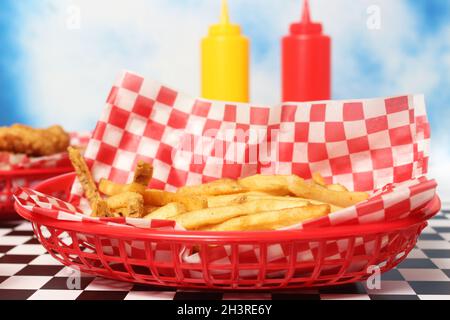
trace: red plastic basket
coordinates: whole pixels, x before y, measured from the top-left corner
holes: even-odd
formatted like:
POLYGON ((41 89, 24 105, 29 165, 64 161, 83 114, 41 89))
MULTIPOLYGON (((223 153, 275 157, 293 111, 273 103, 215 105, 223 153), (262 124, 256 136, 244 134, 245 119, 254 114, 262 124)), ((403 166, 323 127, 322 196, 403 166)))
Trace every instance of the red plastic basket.
MULTIPOLYGON (((427 224, 425 220, 411 218, 388 223, 338 227, 299 231, 246 232, 213 232, 161 231, 66 221, 58 221, 35 214, 16 205, 16 209, 21 216, 30 221, 39 240, 52 256, 65 265, 77 268, 84 272, 113 279, 151 285, 203 289, 228 290, 267 290, 336 285, 366 280, 375 271, 385 272, 393 268, 403 260, 414 246, 422 230, 427 224), (242 248, 249 245, 256 248, 259 256, 256 263, 241 262, 239 253, 242 248), (267 261, 268 249, 279 245, 283 246, 286 257, 280 261, 267 261), (182 257, 185 246, 194 247, 200 258, 200 263, 191 263, 182 257), (345 248, 342 256, 338 258, 327 255, 329 244, 337 242, 345 248), (311 262, 299 259, 298 255, 305 246, 316 248, 314 258, 311 262), (218 260, 213 254, 219 246, 228 249, 230 258, 226 261, 218 260), (360 241, 369 241, 374 245, 370 254, 356 248, 360 241), (139 246, 144 254, 137 256, 129 249, 130 243, 139 246), (168 249, 163 258, 156 249, 160 245, 164 245, 168 249), (114 243, 117 250, 111 251, 111 247, 106 248, 105 243, 114 243)), ((36 187, 37 190, 49 194, 60 192, 68 193, 74 178, 73 173, 46 181, 36 187)), ((437 196, 425 209, 437 213, 440 209, 440 201, 437 196)))
POLYGON ((32 169, 16 170, 0 171, 0 219, 13 218, 11 217, 17 216, 14 210, 14 203, 13 194, 16 187, 23 186, 32 187, 50 178, 73 171, 73 167, 62 167, 60 168, 32 169))

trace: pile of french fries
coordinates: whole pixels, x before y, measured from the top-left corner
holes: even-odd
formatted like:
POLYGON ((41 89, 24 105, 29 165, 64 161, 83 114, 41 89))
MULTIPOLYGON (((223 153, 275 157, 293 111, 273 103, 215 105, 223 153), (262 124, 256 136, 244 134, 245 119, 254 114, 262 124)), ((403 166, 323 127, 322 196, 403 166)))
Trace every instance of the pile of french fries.
POLYGON ((175 193, 147 188, 153 173, 152 165, 139 161, 135 170, 133 181, 129 184, 119 184, 103 179, 97 187, 83 158, 77 149, 69 147, 69 155, 83 189, 92 209, 92 215, 98 217, 126 217, 165 220, 173 220, 188 230, 207 231, 258 231, 282 229, 302 222, 306 220, 322 217, 368 199, 369 195, 363 192, 351 192, 341 185, 327 185, 321 174, 314 174, 312 181, 307 181, 295 175, 256 175, 236 180, 223 179, 200 185, 182 187, 175 193))

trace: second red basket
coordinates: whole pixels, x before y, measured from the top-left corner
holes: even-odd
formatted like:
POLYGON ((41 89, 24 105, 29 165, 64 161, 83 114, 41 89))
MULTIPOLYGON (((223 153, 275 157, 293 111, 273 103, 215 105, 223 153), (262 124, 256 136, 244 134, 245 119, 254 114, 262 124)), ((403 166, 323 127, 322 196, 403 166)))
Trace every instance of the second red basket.
POLYGON ((20 169, 5 171, 0 171, 0 219, 5 218, 10 218, 17 216, 14 210, 14 201, 13 196, 14 192, 17 187, 32 187, 52 177, 73 171, 73 167, 63 167, 61 168, 53 168, 31 169, 20 169))

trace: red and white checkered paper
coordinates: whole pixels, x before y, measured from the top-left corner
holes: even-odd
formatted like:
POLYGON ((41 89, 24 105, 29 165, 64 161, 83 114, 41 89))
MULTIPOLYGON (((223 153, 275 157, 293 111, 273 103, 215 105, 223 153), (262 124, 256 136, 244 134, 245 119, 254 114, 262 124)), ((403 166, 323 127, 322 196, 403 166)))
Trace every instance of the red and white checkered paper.
MULTIPOLYGON (((235 178, 257 174, 296 174, 307 179, 315 172, 320 172, 329 182, 342 184, 350 189, 373 192, 368 201, 321 218, 288 228, 299 229, 390 221, 420 214, 426 217, 432 213, 420 211, 435 196, 436 182, 426 178, 430 133, 423 96, 412 95, 381 99, 303 103, 287 103, 271 107, 211 101, 192 98, 157 82, 125 71, 113 86, 103 113, 98 123, 85 153, 95 180, 106 178, 121 183, 130 182, 138 159, 153 162, 154 174, 150 187, 172 191, 182 186, 203 183, 222 178, 235 178), (243 132, 249 132, 244 139, 237 138, 243 132), (186 147, 186 142, 194 144, 195 148, 186 147)), ((152 227, 151 223, 141 219, 101 219, 89 217, 80 184, 76 181, 72 189, 71 201, 76 207, 26 189, 17 192, 17 199, 29 210, 63 220, 127 225, 131 227, 152 227)), ((271 246, 267 261, 277 261, 284 258, 282 246, 271 246)), ((257 252, 250 246, 242 252, 244 261, 258 258, 257 252)), ((200 257, 185 249, 183 256, 186 262, 198 262, 200 257)), ((217 247, 217 260, 229 259, 227 247, 217 247)), ((337 241, 331 244, 336 249, 326 251, 338 255, 345 250, 337 241)), ((314 248, 305 248, 299 259, 313 257, 314 248)), ((362 242, 356 245, 369 253, 371 244, 362 242)))
MULTIPOLYGON (((59 153, 47 156, 37 157, 30 157, 24 154, 15 154, 7 152, 0 152, 0 171, 5 171, 25 169, 43 169, 63 167, 71 166, 70 161, 66 152, 59 153)), ((83 132, 74 132, 70 133, 71 145, 83 147, 87 145, 91 136, 91 133, 83 132)))

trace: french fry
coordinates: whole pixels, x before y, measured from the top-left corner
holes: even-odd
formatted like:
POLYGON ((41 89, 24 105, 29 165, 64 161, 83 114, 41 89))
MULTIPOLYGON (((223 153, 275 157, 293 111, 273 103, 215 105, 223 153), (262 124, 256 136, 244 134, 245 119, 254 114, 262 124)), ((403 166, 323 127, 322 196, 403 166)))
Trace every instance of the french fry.
POLYGON ((107 196, 112 196, 125 192, 126 185, 119 184, 105 179, 101 179, 99 183, 99 191, 103 194, 107 196))
POLYGON ((79 150, 73 147, 69 147, 67 150, 68 152, 69 158, 74 168, 85 195, 88 200, 93 212, 92 211, 92 215, 96 217, 107 217, 110 213, 108 207, 102 199, 99 193, 95 183, 88 167, 86 163, 79 150))
POLYGON ((268 176, 264 175, 256 175, 244 178, 238 180, 239 185, 246 189, 250 191, 257 191, 269 193, 275 195, 287 195, 291 194, 291 193, 287 185, 286 180, 287 176, 277 175, 268 176))
POLYGON ((309 206, 290 208, 273 211, 269 211, 242 216, 231 219, 220 224, 201 229, 204 231, 254 231, 275 230, 297 224, 310 219, 322 217, 328 215, 330 212, 330 207, 327 205, 309 205, 309 206))
POLYGON ((318 173, 313 174, 313 181, 307 181, 295 175, 257 175, 237 180, 223 179, 197 186, 188 186, 181 188, 175 193, 160 190, 146 189, 152 175, 152 166, 140 161, 136 169, 132 184, 119 184, 106 180, 100 180, 99 191, 111 197, 103 202, 96 200, 101 199, 97 190, 98 197, 94 202, 94 213, 103 216, 122 216, 149 219, 173 220, 188 230, 233 231, 274 230, 297 224, 306 220, 320 217, 343 209, 365 200, 370 196, 366 193, 360 192, 349 192, 344 186, 337 184, 327 185, 324 178, 318 173))
POLYGON ((93 205, 92 208, 92 212, 91 216, 96 217, 106 217, 110 216, 111 212, 110 211, 107 203, 106 200, 100 199, 96 199, 98 200, 95 200, 93 205))
POLYGON ((224 195, 240 193, 247 191, 236 181, 231 179, 221 179, 212 182, 200 185, 194 186, 188 186, 180 188, 177 192, 178 194, 189 195, 214 196, 217 195, 224 195))
POLYGON ((342 192, 346 192, 350 191, 344 186, 339 184, 331 184, 333 185, 328 185, 325 187, 329 190, 342 192))
POLYGON ((186 209, 184 205, 180 203, 174 202, 166 205, 157 209, 151 213, 145 216, 144 219, 150 220, 155 219, 160 219, 160 220, 173 218, 174 217, 186 212, 186 209))
POLYGON ((105 179, 101 179, 99 185, 99 191, 103 194, 109 196, 113 196, 121 193, 128 192, 132 192, 139 193, 143 195, 145 193, 146 189, 144 185, 137 183, 134 182, 128 185, 115 183, 111 181, 105 179))
POLYGON ((92 208, 96 200, 101 199, 95 183, 88 167, 84 159, 78 149, 69 146, 68 151, 69 157, 71 161, 76 173, 80 183, 82 185, 85 195, 89 202, 92 208))
POLYGON ((310 203, 306 201, 300 202, 288 201, 258 200, 244 203, 239 205, 204 209, 202 210, 188 212, 175 217, 174 220, 187 229, 197 229, 207 225, 218 224, 230 219, 240 216, 265 211, 279 210, 281 209, 306 206, 310 203))
POLYGON ((322 186, 326 186, 326 184, 325 180, 321 174, 316 172, 317 173, 313 173, 312 178, 314 182, 322 186))
POLYGON ((278 196, 271 196, 247 195, 246 197, 246 201, 263 200, 271 200, 298 201, 307 201, 311 203, 313 205, 328 205, 330 206, 330 210, 332 213, 335 212, 342 210, 343 208, 335 205, 316 200, 308 199, 298 197, 282 196, 284 197, 278 196))
POLYGON ((153 174, 153 168, 150 164, 143 161, 139 161, 136 167, 134 174, 133 183, 147 187, 149 184, 153 174))
POLYGON ((158 206, 164 206, 170 203, 175 202, 181 203, 185 206, 187 211, 192 211, 207 208, 208 205, 206 197, 192 195, 192 196, 181 194, 176 193, 172 193, 160 190, 147 189, 144 194, 144 200, 145 204, 153 205, 158 206))
POLYGON ((252 199, 256 199, 258 197, 264 197, 271 196, 270 194, 261 192, 245 192, 247 193, 242 193, 227 195, 215 196, 211 196, 207 197, 208 204, 208 208, 225 206, 229 205, 233 205, 241 203, 248 201, 248 196, 253 196, 252 199))
POLYGON ((287 179, 289 190, 294 194, 299 197, 316 200, 335 205, 343 208, 349 207, 366 200, 369 198, 369 194, 362 192, 343 192, 330 190, 315 183, 307 182, 301 178, 297 176, 289 176, 287 179))
POLYGON ((150 205, 144 205, 144 216, 148 215, 160 208, 162 207, 150 205))
POLYGON ((144 202, 142 194, 131 192, 126 192, 111 197, 107 199, 107 203, 109 208, 112 212, 121 212, 124 216, 137 217, 142 217, 144 214, 144 202))
POLYGON ((145 205, 161 207, 173 202, 178 202, 184 205, 188 211, 199 210, 205 208, 208 206, 206 198, 201 196, 191 196, 159 190, 151 189, 142 189, 142 186, 138 184, 134 184, 126 185, 118 184, 108 180, 101 180, 100 183, 99 188, 102 193, 109 196, 113 196, 128 191, 140 193, 143 195, 145 205))
POLYGON ((123 191, 121 192, 133 192, 138 193, 142 195, 146 192, 146 186, 142 184, 134 182, 130 184, 125 186, 123 191))

